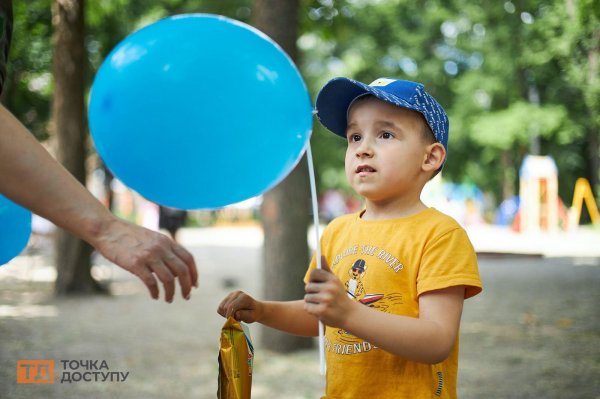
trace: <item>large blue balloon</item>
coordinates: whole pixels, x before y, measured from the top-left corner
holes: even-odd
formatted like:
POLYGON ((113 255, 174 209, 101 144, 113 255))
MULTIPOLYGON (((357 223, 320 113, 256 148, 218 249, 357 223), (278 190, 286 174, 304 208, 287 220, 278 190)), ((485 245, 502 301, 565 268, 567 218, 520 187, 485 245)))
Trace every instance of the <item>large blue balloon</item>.
POLYGON ((31 212, 13 202, 0 194, 0 265, 7 263, 16 256, 20 254, 27 244, 31 233, 31 212))
POLYGON ((163 19, 128 36, 110 53, 95 77, 89 104, 89 119, 92 136, 100 156, 119 179, 150 200, 169 206, 188 209, 217 208, 261 194, 281 181, 299 161, 310 135, 312 126, 312 107, 306 86, 295 65, 279 46, 262 33, 247 25, 221 16, 201 14, 190 14, 163 19))

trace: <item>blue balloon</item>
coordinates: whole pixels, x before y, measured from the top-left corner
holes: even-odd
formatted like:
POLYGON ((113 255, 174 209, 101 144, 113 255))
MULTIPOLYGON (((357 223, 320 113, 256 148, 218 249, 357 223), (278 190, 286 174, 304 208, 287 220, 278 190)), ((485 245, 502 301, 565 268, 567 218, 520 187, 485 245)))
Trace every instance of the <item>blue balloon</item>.
POLYGON ((218 208, 247 199, 267 191, 288 175, 300 159, 311 134, 312 124, 312 106, 306 86, 293 62, 278 45, 261 32, 243 23, 220 16, 201 14, 190 14, 163 19, 128 36, 109 54, 96 75, 92 88, 88 110, 91 133, 99 154, 109 168, 122 182, 148 199, 167 206, 186 209, 218 208))
POLYGON ((4 196, 0 195, 0 265, 4 265, 16 256, 20 254, 27 244, 31 233, 31 212, 24 208, 16 204, 4 196))

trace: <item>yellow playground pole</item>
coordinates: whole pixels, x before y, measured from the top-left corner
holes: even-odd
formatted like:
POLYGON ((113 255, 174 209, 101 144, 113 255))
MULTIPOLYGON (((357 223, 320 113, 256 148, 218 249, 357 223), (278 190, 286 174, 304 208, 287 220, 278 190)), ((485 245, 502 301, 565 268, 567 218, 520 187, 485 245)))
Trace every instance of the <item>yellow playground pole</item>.
POLYGON ((577 226, 580 221, 581 213, 584 200, 592 222, 594 224, 598 223, 600 218, 599 211, 588 180, 584 178, 578 178, 575 185, 572 205, 571 209, 574 215, 573 218, 573 226, 577 226))

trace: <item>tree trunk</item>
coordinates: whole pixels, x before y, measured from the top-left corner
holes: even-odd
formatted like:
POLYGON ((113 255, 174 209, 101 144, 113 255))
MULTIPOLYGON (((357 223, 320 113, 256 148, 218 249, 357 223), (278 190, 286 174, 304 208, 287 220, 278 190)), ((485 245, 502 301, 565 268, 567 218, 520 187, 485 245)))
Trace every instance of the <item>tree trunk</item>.
POLYGON ((0 86, 0 101, 2 104, 5 97, 5 88, 7 81, 7 65, 12 33, 12 21, 13 17, 12 6, 12 2, 1 1, 0 3, 2 7, 2 13, 0 16, 0 86))
MULTIPOLYGON (((508 150, 503 150, 501 153, 500 158, 502 169, 502 200, 504 200, 513 197, 515 194, 514 186, 515 187, 515 177, 513 171, 514 166, 513 165, 514 160, 511 154, 508 150)), ((516 183, 518 186, 518 181, 516 183)))
MULTIPOLYGON (((309 260, 309 251, 307 241, 307 231, 310 218, 310 193, 306 160, 304 157, 293 172, 278 186, 264 195, 261 211, 264 234, 264 254, 263 287, 265 299, 283 301, 301 299, 304 294, 303 280, 309 260)), ((278 43, 293 60, 297 61, 297 50, 296 43, 297 37, 299 4, 298 0, 255 0, 253 20, 254 25, 278 43)), ((261 341, 266 349, 281 352, 287 352, 310 347, 314 344, 311 339, 293 336, 265 327, 261 341)))
MULTIPOLYGON (((591 187, 595 194, 598 195, 599 185, 600 162, 599 145, 600 147, 599 139, 600 133, 598 123, 598 119, 595 114, 598 111, 594 109, 595 98, 588 98, 588 108, 590 115, 591 126, 588 132, 588 144, 589 174, 591 187)), ((588 55, 588 63, 589 67, 588 74, 588 87, 596 87, 599 73, 600 33, 600 29, 595 29, 592 33, 592 37, 590 49, 588 55)), ((592 96, 597 96, 597 91, 592 91, 592 96)))
MULTIPOLYGON (((600 177, 600 128, 597 117, 597 111, 594 105, 598 96, 596 88, 600 65, 599 64, 600 42, 600 29, 594 27, 590 35, 589 50, 587 54, 587 74, 586 85, 589 91, 583 90, 585 97, 584 101, 588 110, 590 122, 586 132, 587 159, 588 173, 591 188, 595 195, 600 195, 599 191, 600 177)), ((565 0, 566 11, 570 19, 569 23, 577 23, 577 3, 572 0, 565 0)))
MULTIPOLYGON (((86 121, 84 107, 84 67, 85 63, 84 38, 84 0, 53 0, 52 8, 53 36, 53 71, 55 86, 53 101, 51 126, 57 136, 58 148, 58 160, 85 186, 86 121)), ((99 290, 90 273, 92 248, 88 244, 59 228, 55 240, 55 259, 57 270, 57 278, 54 292, 59 295, 93 292, 99 290)))

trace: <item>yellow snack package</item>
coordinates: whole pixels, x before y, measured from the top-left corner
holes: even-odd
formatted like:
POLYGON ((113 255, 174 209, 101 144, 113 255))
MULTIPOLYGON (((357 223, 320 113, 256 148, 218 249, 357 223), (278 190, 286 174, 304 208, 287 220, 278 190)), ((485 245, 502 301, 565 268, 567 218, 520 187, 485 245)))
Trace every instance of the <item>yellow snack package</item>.
POLYGON ((222 328, 220 342, 220 350, 218 359, 219 365, 218 389, 217 396, 218 399, 251 399, 252 370, 254 351, 250 336, 248 327, 244 324, 239 322, 232 317, 229 317, 222 328))

